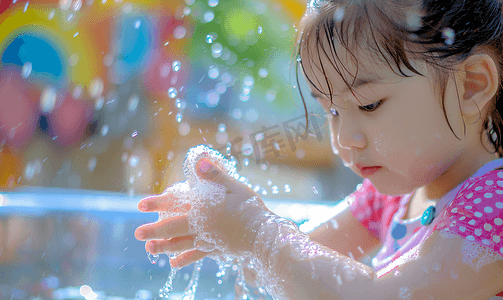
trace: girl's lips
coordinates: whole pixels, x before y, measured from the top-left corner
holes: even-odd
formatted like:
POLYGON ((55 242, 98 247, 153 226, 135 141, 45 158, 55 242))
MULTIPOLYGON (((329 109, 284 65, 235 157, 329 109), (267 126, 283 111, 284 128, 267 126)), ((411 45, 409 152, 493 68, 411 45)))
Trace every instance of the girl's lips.
POLYGON ((382 167, 380 166, 371 166, 373 167, 368 167, 358 168, 362 177, 369 176, 370 176, 379 171, 382 167))

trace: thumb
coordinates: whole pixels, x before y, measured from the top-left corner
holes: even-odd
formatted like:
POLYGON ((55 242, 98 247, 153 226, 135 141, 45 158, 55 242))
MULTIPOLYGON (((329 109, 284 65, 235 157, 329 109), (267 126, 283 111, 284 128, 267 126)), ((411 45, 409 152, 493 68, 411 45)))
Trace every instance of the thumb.
POLYGON ((227 174, 226 174, 215 166, 212 162, 204 158, 198 161, 197 166, 196 168, 199 175, 201 177, 206 180, 214 182, 222 185, 226 187, 228 186, 228 178, 227 174))

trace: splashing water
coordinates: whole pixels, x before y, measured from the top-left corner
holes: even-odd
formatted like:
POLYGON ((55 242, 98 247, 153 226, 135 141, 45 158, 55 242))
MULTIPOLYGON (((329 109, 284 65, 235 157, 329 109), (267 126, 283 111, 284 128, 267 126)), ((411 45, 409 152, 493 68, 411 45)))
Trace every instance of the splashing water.
POLYGON ((179 71, 181 67, 181 63, 178 61, 174 61, 172 64, 172 69, 174 72, 178 72, 179 71))
POLYGON ((156 264, 158 259, 159 259, 159 255, 153 255, 147 252, 147 255, 149 260, 152 264, 156 264))

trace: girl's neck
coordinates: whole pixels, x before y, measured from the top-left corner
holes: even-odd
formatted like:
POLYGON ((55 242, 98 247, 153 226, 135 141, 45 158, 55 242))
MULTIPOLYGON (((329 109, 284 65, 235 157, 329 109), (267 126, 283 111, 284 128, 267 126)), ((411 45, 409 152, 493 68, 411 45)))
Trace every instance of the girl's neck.
POLYGON ((470 159, 460 159, 456 161, 442 174, 430 183, 416 190, 415 196, 416 196, 424 202, 437 202, 450 191, 467 179, 472 176, 483 166, 498 158, 495 154, 485 152, 485 154, 470 157, 470 159))

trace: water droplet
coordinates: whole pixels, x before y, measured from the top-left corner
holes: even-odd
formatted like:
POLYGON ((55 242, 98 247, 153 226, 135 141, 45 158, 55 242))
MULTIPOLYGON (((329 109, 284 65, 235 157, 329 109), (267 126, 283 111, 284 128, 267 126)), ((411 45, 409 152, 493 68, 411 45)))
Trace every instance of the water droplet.
POLYGON ((181 67, 181 63, 178 61, 174 61, 172 64, 172 68, 174 72, 178 72, 179 71, 181 67))
POLYGON ((267 166, 266 164, 262 164, 261 166, 261 170, 264 171, 266 171, 268 167, 267 166))
POLYGON ((177 91, 174 87, 170 87, 168 90, 168 96, 171 98, 175 98, 177 95, 177 91))
POLYGON ((301 62, 301 58, 300 55, 298 55, 296 60, 298 61, 296 62, 301 62))
POLYGON ((412 298, 412 291, 410 289, 406 287, 403 287, 399 289, 399 299, 408 300, 412 298))
POLYGON ((206 42, 209 44, 213 43, 213 36, 210 34, 209 33, 206 37, 206 42))
POLYGON ((149 261, 153 264, 155 264, 159 258, 159 255, 153 255, 147 252, 148 260, 151 260, 149 261))
POLYGON ((260 26, 258 26, 258 34, 262 34, 263 30, 264 29, 260 26))
POLYGON ((209 0, 208 2, 208 6, 213 7, 217 6, 219 2, 218 0, 209 0))
POLYGON ((445 43, 445 44, 450 45, 451 45, 454 43, 455 35, 455 31, 452 29, 447 27, 443 29, 442 34, 443 39, 444 37, 445 43))
POLYGON ((222 124, 219 124, 218 129, 219 132, 224 132, 226 130, 226 126, 223 122, 222 124))
POLYGON ((262 190, 262 195, 267 195, 268 194, 267 190, 263 189, 265 190, 262 190))
POLYGON ((208 71, 208 76, 212 79, 216 79, 219 75, 219 70, 218 68, 214 66, 210 66, 209 70, 208 71))
POLYGON ((134 28, 137 29, 141 26, 141 21, 139 20, 137 20, 134 25, 134 28))
POLYGON ((277 194, 279 193, 278 188, 278 186, 274 185, 276 186, 272 186, 272 194, 276 195, 277 194))
POLYGON ((229 142, 227 142, 226 146, 226 150, 227 156, 230 156, 231 152, 231 150, 232 144, 229 142))
POLYGON ((97 159, 94 157, 92 157, 88 162, 87 167, 89 172, 93 172, 95 168, 97 163, 97 159))
POLYGON ((130 157, 129 161, 129 165, 134 168, 137 167, 140 161, 140 158, 138 156, 134 155, 130 157))
POLYGON ((253 189, 255 192, 258 192, 260 189, 261 188, 260 185, 255 185, 253 189))
POLYGON ((249 159, 247 158, 246 157, 243 161, 243 165, 246 166, 250 165, 249 164, 249 159))
POLYGON ((54 9, 50 11, 48 16, 48 20, 52 20, 55 14, 55 10, 54 9))
POLYGON ((135 111, 138 105, 139 101, 139 97, 136 95, 132 95, 128 102, 128 110, 132 112, 133 111, 135 111))
POLYGON ((285 184, 284 187, 284 191, 285 193, 289 193, 291 190, 290 186, 288 185, 290 184, 285 184))
POLYGON ((345 11, 344 7, 337 7, 337 8, 334 13, 334 21, 337 22, 341 22, 344 16, 345 11))
POLYGON ((318 192, 315 186, 314 187, 313 185, 312 190, 314 194, 318 194, 318 192))
POLYGON ((109 126, 108 125, 104 125, 101 130, 101 134, 102 136, 106 136, 109 130, 109 126))
POLYGON ((26 79, 27 78, 29 77, 32 71, 32 63, 30 62, 25 62, 23 66, 21 72, 22 77, 26 79))
POLYGON ((55 107, 57 94, 55 89, 51 87, 46 87, 42 92, 40 100, 40 108, 43 114, 44 113, 51 113, 55 107))

